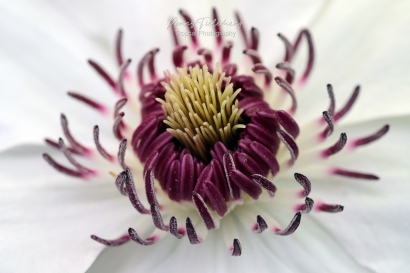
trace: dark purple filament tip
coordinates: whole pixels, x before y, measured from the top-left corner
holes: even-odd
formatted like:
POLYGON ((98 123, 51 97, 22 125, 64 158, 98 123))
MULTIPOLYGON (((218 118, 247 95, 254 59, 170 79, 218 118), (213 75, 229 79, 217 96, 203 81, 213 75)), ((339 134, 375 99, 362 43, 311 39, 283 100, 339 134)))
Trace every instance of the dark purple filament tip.
POLYGON ((104 112, 107 110, 106 107, 99 103, 93 100, 75 92, 70 92, 72 91, 66 93, 73 98, 77 99, 77 100, 82 102, 95 109, 101 111, 99 112, 104 112))
POLYGON ((367 137, 362 138, 360 139, 354 140, 353 145, 355 147, 368 144, 377 140, 385 135, 389 130, 389 125, 385 125, 379 130, 373 134, 367 137))
POLYGON ((122 43, 123 33, 122 29, 119 29, 116 38, 115 50, 118 67, 119 66, 121 67, 123 63, 122 50, 122 43))
POLYGON ((323 203, 317 206, 318 211, 319 210, 325 212, 333 213, 342 212, 344 210, 344 206, 337 204, 332 205, 328 204, 325 204, 323 203))
POLYGON ((131 171, 127 168, 123 173, 125 172, 126 177, 125 178, 126 191, 130 201, 133 206, 136 210, 142 214, 150 214, 150 211, 144 208, 137 195, 131 171))
POLYGON ((169 227, 170 233, 176 237, 177 239, 181 239, 182 237, 183 236, 179 233, 178 229, 177 220, 174 216, 172 216, 169 223, 169 227))
POLYGON ((324 139, 329 136, 333 133, 334 129, 333 119, 331 115, 328 111, 325 111, 321 114, 323 114, 323 118, 326 122, 328 125, 328 127, 321 133, 321 137, 324 139))
POLYGON ((267 178, 259 174, 252 174, 251 177, 252 178, 254 182, 258 183, 261 187, 267 191, 271 197, 274 197, 275 194, 277 189, 275 185, 267 178))
POLYGON ((300 224, 301 220, 301 213, 299 210, 292 219, 288 226, 285 229, 274 232, 278 235, 285 236, 292 234, 293 233, 294 233, 300 224))
POLYGON ((97 150, 100 154, 101 156, 110 161, 114 160, 113 159, 113 156, 108 153, 102 146, 99 140, 99 128, 96 124, 93 129, 93 132, 94 142, 96 146, 97 150))
POLYGON ((255 64, 261 64, 262 62, 261 58, 257 51, 252 49, 247 49, 243 51, 244 54, 249 56, 251 59, 254 65, 255 64))
POLYGON ((198 193, 194 192, 193 191, 193 195, 192 199, 197 211, 203 220, 208 230, 215 229, 216 227, 212 216, 209 210, 201 196, 198 193))
POLYGON ((257 227, 256 231, 257 233, 261 233, 268 228, 268 226, 265 220, 259 215, 257 215, 257 227))
POLYGON ((150 208, 151 214, 153 221, 154 224, 157 228, 161 230, 168 231, 169 229, 169 227, 164 224, 163 220, 158 207, 155 203, 153 203, 150 208))
POLYGON ((234 238, 236 239, 233 240, 232 255, 233 256, 241 256, 242 252, 242 247, 240 243, 239 239, 234 238))
POLYGON ((155 238, 149 238, 145 240, 142 239, 133 228, 129 228, 128 231, 130 238, 135 242, 141 245, 146 246, 151 245, 155 243, 155 238))
POLYGON ((95 235, 91 235, 91 238, 96 241, 107 246, 118 246, 122 245, 126 243, 131 239, 129 235, 127 234, 117 239, 113 240, 106 240, 99 237, 95 235))
POLYGON ((297 182, 303 187, 304 191, 301 192, 301 197, 306 197, 310 194, 311 190, 311 183, 309 179, 305 176, 299 173, 294 173, 294 177, 297 182))
POLYGON ((191 244, 199 244, 200 242, 190 218, 188 217, 187 216, 186 223, 186 229, 187 235, 191 244))
POLYGON ((347 141, 347 136, 345 133, 341 133, 339 140, 332 146, 322 151, 322 155, 325 159, 326 158, 337 153, 342 150, 345 145, 347 141))
POLYGON ((276 68, 282 70, 286 71, 287 72, 286 77, 286 81, 290 84, 292 84, 294 79, 295 71, 290 65, 288 62, 284 62, 276 65, 276 68))
POLYGON ((364 173, 352 171, 345 170, 343 169, 337 168, 332 171, 333 174, 351 178, 361 179, 372 180, 379 180, 379 177, 375 175, 371 174, 364 173))
POLYGON ((356 86, 353 93, 352 94, 348 101, 343 108, 339 111, 335 113, 334 117, 333 117, 335 121, 337 121, 343 117, 351 108, 357 99, 360 92, 360 86, 356 86))
POLYGON ((116 91, 116 87, 117 85, 116 83, 110 75, 98 64, 92 60, 88 60, 88 62, 102 78, 109 84, 114 91, 116 91))
POLYGON ((278 85, 291 96, 292 102, 292 104, 290 112, 294 113, 296 111, 297 105, 296 97, 293 89, 289 83, 283 79, 279 77, 275 77, 275 80, 278 85))

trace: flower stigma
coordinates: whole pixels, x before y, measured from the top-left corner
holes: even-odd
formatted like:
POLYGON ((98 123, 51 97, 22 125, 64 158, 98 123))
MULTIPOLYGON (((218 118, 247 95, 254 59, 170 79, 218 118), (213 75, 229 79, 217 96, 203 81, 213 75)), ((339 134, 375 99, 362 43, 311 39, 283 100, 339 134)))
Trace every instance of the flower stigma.
MULTIPOLYGON (((131 227, 119 239, 107 240, 92 234, 91 239, 108 246, 118 246, 131 241, 144 246, 152 245, 168 234, 180 239, 186 236, 191 244, 200 244, 211 230, 218 229, 224 234, 226 247, 232 256, 240 256, 242 252, 240 236, 228 215, 234 215, 246 229, 259 234, 267 230, 275 235, 286 236, 295 232, 301 223, 302 215, 312 212, 343 212, 343 205, 326 203, 309 197, 315 182, 295 170, 309 164, 321 165, 330 157, 348 149, 346 156, 361 146, 374 142, 388 132, 390 125, 385 125, 376 132, 358 139, 348 139, 347 133, 341 133, 336 142, 327 143, 337 124, 351 109, 360 94, 360 87, 356 86, 348 102, 338 110, 332 85, 325 86, 330 100, 328 110, 318 109, 318 118, 305 126, 300 126, 294 117, 298 107, 297 90, 303 87, 311 75, 315 57, 313 39, 308 29, 301 30, 293 43, 282 34, 277 34, 285 49, 285 57, 273 69, 264 65, 259 52, 260 35, 256 27, 247 32, 240 14, 234 13, 244 44, 245 61, 238 63, 231 59, 232 42, 217 34, 215 51, 202 47, 197 35, 192 35, 188 44, 182 44, 175 24, 170 24, 174 45, 172 59, 176 72, 165 71, 163 79, 156 72, 154 61, 159 49, 154 49, 145 54, 138 64, 135 78, 128 69, 132 60, 124 60, 122 52, 122 30, 117 35, 115 50, 119 72, 116 80, 95 61, 89 60, 90 65, 112 90, 117 98, 113 109, 93 99, 76 92, 68 92, 69 96, 90 107, 111 120, 113 138, 119 150, 105 149, 100 140, 100 127, 95 125, 91 134, 95 148, 87 147, 75 139, 70 130, 67 117, 62 113, 60 118, 65 140, 46 139, 46 143, 61 151, 73 167, 63 166, 47 154, 43 154, 44 160, 59 172, 85 180, 102 179, 110 180, 120 194, 127 198, 140 216, 138 225, 131 227), (299 78, 291 63, 303 40, 307 43, 308 52, 304 70, 299 78), (86 167, 76 159, 82 157, 96 167, 86 167), (280 178, 293 177, 295 183, 282 183, 280 178), (285 218, 288 222, 284 227, 279 223, 285 218), (266 205, 275 203, 268 210, 266 205)), ((326 165, 325 171, 330 177, 341 176, 347 179, 378 180, 377 176, 369 173, 326 165)), ((180 10, 189 32, 195 33, 195 25, 187 12, 180 10)), ((222 33, 221 25, 213 24, 215 33, 222 33)), ((212 18, 218 23, 217 10, 212 9, 212 18)))

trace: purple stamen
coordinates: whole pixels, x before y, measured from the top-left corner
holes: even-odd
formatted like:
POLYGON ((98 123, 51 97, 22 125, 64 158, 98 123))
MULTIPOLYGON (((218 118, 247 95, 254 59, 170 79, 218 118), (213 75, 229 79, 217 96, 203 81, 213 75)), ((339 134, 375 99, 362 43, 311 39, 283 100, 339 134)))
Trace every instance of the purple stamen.
POLYGON ((203 48, 199 48, 201 49, 198 49, 197 53, 198 55, 202 55, 204 57, 205 61, 206 64, 210 67, 212 67, 212 52, 210 50, 203 48))
POLYGON ((172 216, 169 223, 169 229, 170 233, 176 237, 177 239, 181 239, 182 238, 182 234, 179 233, 177 223, 177 219, 173 216, 172 216))
POLYGON ((87 168, 86 168, 77 162, 74 158, 71 153, 66 147, 62 138, 59 138, 59 145, 60 149, 71 164, 77 168, 80 172, 86 175, 92 173, 93 173, 93 171, 87 168))
POLYGON ((153 203, 152 205, 151 203, 150 209, 152 217, 154 224, 157 228, 161 230, 167 231, 169 230, 169 226, 166 226, 164 223, 158 207, 157 204, 153 203))
POLYGON ((321 154, 323 158, 326 158, 330 156, 335 154, 341 150, 342 150, 345 145, 347 141, 347 136, 345 133, 341 133, 339 140, 332 146, 324 150, 321 154))
POLYGON ((64 134, 70 144, 71 145, 73 150, 74 150, 78 153, 84 155, 90 153, 91 151, 87 148, 80 144, 74 139, 69 130, 68 125, 68 121, 64 114, 61 114, 61 123, 64 134))
POLYGON ((247 49, 243 51, 244 54, 249 56, 251 59, 254 65, 255 64, 259 64, 257 63, 261 64, 262 62, 261 58, 257 51, 252 49, 247 49))
MULTIPOLYGON (((155 192, 154 178, 154 174, 151 168, 150 168, 144 172, 144 177, 143 177, 145 184, 146 194, 148 201, 150 205, 155 204, 158 206, 159 205, 156 197, 155 192)), ((157 159, 158 156, 158 153, 155 153, 157 159)))
POLYGON ((173 62, 176 68, 181 67, 182 67, 184 62, 183 57, 183 53, 187 48, 187 46, 182 46, 178 45, 180 46, 176 46, 173 52, 172 57, 173 62))
MULTIPOLYGON (((180 9, 179 12, 184 19, 185 21, 189 32, 196 32, 195 25, 195 24, 192 20, 190 16, 184 10, 180 9), (189 29, 191 28, 192 30, 189 29)), ((197 36, 195 35, 190 35, 193 48, 195 49, 198 47, 198 43, 197 36)))
POLYGON ((236 184, 239 188, 245 192, 251 197, 255 200, 257 200, 261 194, 262 190, 258 183, 255 182, 247 176, 238 170, 234 168, 230 173, 229 177, 232 182, 236 184))
POLYGON ((115 48, 117 63, 119 67, 121 67, 123 63, 122 50, 122 41, 123 33, 122 29, 119 29, 116 37, 116 41, 115 48))
POLYGON ((271 197, 274 197, 277 189, 276 187, 270 180, 263 176, 259 174, 252 174, 251 177, 252 178, 254 182, 258 183, 261 187, 267 191, 271 197))
POLYGON ((114 122, 113 127, 113 133, 115 137, 119 140, 121 140, 123 137, 121 131, 122 118, 125 116, 124 112, 120 112, 117 116, 114 122))
POLYGON ((296 121, 292 118, 293 117, 286 112, 287 111, 280 110, 278 111, 276 111, 276 118, 281 126, 294 138, 296 139, 299 134, 300 130, 298 125, 296 121))
POLYGON ((357 147, 359 146, 368 144, 377 140, 386 134, 389 130, 389 125, 385 125, 379 130, 373 134, 367 137, 361 138, 353 141, 352 144, 353 147, 357 147))
POLYGON ((280 33, 277 33, 278 37, 284 42, 286 52, 284 60, 284 62, 289 62, 293 59, 293 55, 294 53, 293 48, 290 42, 285 36, 280 33))
POLYGON ((186 229, 187 235, 191 244, 199 244, 200 242, 200 241, 195 230, 190 218, 188 217, 187 216, 186 223, 186 229))
POLYGON ((168 177, 166 184, 169 198, 174 201, 179 201, 181 200, 180 191, 181 191, 180 186, 180 180, 181 174, 180 161, 178 160, 174 160, 171 164, 167 175, 168 177))
MULTIPOLYGON (((56 142, 50 139, 46 138, 45 140, 46 144, 50 145, 50 146, 59 150, 60 148, 58 142, 56 142)), ((82 154, 75 150, 69 147, 66 148, 71 152, 71 153, 79 155, 83 155, 82 154)))
POLYGON ((258 50, 259 40, 259 32, 256 28, 252 27, 251 30, 251 38, 250 49, 257 50, 258 50))
POLYGON ((301 221, 301 211, 297 212, 289 224, 285 229, 275 231, 275 234, 283 236, 286 236, 291 234, 295 232, 299 225, 301 221))
POLYGON ((230 41, 228 41, 224 43, 222 50, 222 64, 224 65, 228 63, 229 62, 231 50, 233 46, 233 43, 230 41))
POLYGON ((230 151, 227 151, 223 156, 223 164, 225 176, 228 186, 229 190, 232 200, 234 200, 241 199, 241 195, 240 190, 238 194, 235 190, 234 192, 230 179, 231 172, 236 169, 236 168, 232 155, 230 151))
POLYGON ((120 96, 125 96, 126 94, 125 90, 124 89, 123 82, 126 71, 126 70, 130 64, 131 63, 131 59, 127 59, 127 61, 121 66, 119 76, 117 83, 116 88, 120 96))
POLYGON ((123 170, 127 169, 127 167, 125 163, 125 157, 127 146, 127 139, 122 139, 120 142, 119 146, 118 155, 118 161, 120 165, 123 169, 123 170))
POLYGON ((96 125, 95 124, 93 131, 94 142, 96 146, 97 150, 100 154, 101 156, 110 161, 113 161, 114 157, 106 152, 106 151, 102 146, 99 140, 99 127, 96 125))
POLYGON ((296 111, 297 105, 296 97, 293 89, 290 84, 286 81, 279 77, 275 77, 275 80, 278 85, 291 96, 292 102, 292 106, 290 112, 294 113, 296 111))
POLYGON ((272 80, 272 74, 266 67, 261 64, 255 64, 252 69, 252 71, 258 74, 264 74, 265 78, 265 85, 268 86, 269 86, 272 80))
MULTIPOLYGON (((212 8, 212 16, 213 22, 217 22, 216 23, 214 27, 215 32, 221 32, 221 28, 219 24, 219 20, 217 12, 218 11, 214 8, 212 8)), ((222 35, 218 35, 220 36, 216 36, 217 46, 220 47, 222 43, 222 35)))
MULTIPOLYGON (((174 24, 171 24, 171 31, 175 47, 176 46, 180 45, 179 44, 179 40, 176 32, 176 28, 174 24)), ((172 21, 172 17, 169 21, 171 22, 172 21)))
POLYGON ((278 129, 276 133, 279 138, 289 151, 291 156, 291 159, 290 164, 293 165, 298 157, 299 153, 299 149, 294 138, 289 134, 286 132, 282 130, 278 129))
POLYGON ((223 71, 224 73, 225 71, 226 76, 235 76, 235 75, 237 71, 237 66, 234 64, 228 64, 224 66, 223 71))
POLYGON ((127 176, 125 171, 121 171, 117 176, 115 182, 115 184, 117 188, 122 195, 127 196, 126 187, 126 182, 127 176))
POLYGON ((299 173, 294 173, 294 177, 295 179, 304 189, 305 190, 300 193, 301 198, 302 197, 306 197, 310 194, 311 188, 311 183, 309 179, 305 176, 299 173))
POLYGON ((126 177, 125 181, 127 194, 133 206, 136 210, 142 214, 148 214, 151 212, 150 211, 144 208, 137 195, 131 171, 127 168, 125 171, 126 177))
POLYGON ((181 186, 180 191, 181 199, 188 200, 190 200, 194 189, 195 179, 194 160, 191 154, 187 153, 182 157, 181 166, 181 186))
POLYGON ((80 94, 73 92, 67 92, 67 94, 71 97, 76 99, 82 102, 95 109, 100 111, 101 113, 105 113, 107 110, 107 108, 101 104, 80 94))
POLYGON ((320 135, 321 138, 324 139, 329 136, 333 133, 334 129, 333 119, 330 113, 326 111, 325 111, 321 114, 323 114, 323 118, 326 122, 328 125, 328 126, 320 135))
POLYGON ((379 180, 379 177, 375 175, 363 173, 350 171, 337 168, 333 170, 332 171, 333 174, 351 178, 363 179, 370 180, 379 180))
POLYGON ((130 238, 135 242, 141 245, 146 246, 151 245, 155 243, 155 238, 149 238, 145 240, 141 239, 135 230, 133 228, 129 228, 128 231, 130 238))
POLYGON ((294 53, 296 53, 302 37, 303 35, 307 39, 308 45, 308 59, 307 66, 303 75, 301 79, 302 82, 306 81, 312 70, 315 56, 314 54, 314 50, 313 41, 310 32, 305 29, 300 32, 294 45, 293 48, 294 53))
POLYGON ((343 117, 351 108, 356 100, 360 92, 360 86, 356 86, 352 95, 349 99, 348 101, 343 108, 334 115, 334 120, 337 121, 343 117))
POLYGON ((192 200, 199 214, 203 220, 208 230, 215 229, 216 227, 212 216, 209 210, 201 196, 198 193, 194 192, 193 193, 192 200))
POLYGON ((281 63, 278 63, 276 66, 277 69, 283 70, 287 72, 286 77, 285 76, 286 81, 290 84, 292 84, 294 79, 295 71, 290 65, 289 63, 285 62, 281 63))
POLYGON ((154 48, 156 49, 151 50, 151 53, 148 58, 148 70, 150 75, 151 81, 151 82, 155 82, 157 79, 157 75, 155 70, 154 59, 155 61, 155 56, 159 51, 160 49, 158 48, 154 48))
POLYGON ((85 175, 85 174, 79 171, 70 169, 61 165, 54 160, 47 154, 43 154, 43 157, 46 161, 48 163, 54 168, 58 171, 67 175, 77 177, 84 177, 85 175))
POLYGON ((228 210, 225 200, 221 193, 217 188, 211 181, 207 180, 206 180, 203 187, 205 188, 206 195, 209 200, 209 201, 212 206, 221 217, 225 215, 228 210))
POLYGON ((244 39, 245 48, 249 48, 249 44, 248 40, 247 33, 246 29, 243 23, 243 21, 239 13, 240 12, 235 12, 235 15, 236 21, 239 25, 240 22, 242 24, 240 28, 240 30, 242 35, 243 41, 244 39))
POLYGON ((119 100, 118 100, 114 107, 114 120, 118 115, 120 110, 127 102, 127 98, 123 98, 119 100))
POLYGON ((327 88, 330 100, 330 104, 327 112, 331 115, 329 116, 333 116, 335 111, 335 99, 332 85, 328 83, 327 88))
POLYGON ((254 231, 257 233, 261 233, 268 228, 268 226, 265 220, 259 215, 257 215, 257 229, 254 231))
POLYGON ((118 246, 122 245, 126 243, 131 239, 129 235, 127 234, 117 239, 113 240, 106 240, 99 237, 95 235, 91 235, 91 238, 96 241, 107 246, 118 246))
POLYGON ((318 205, 317 208, 320 211, 332 213, 342 212, 344 210, 344 206, 338 204, 332 205, 321 203, 323 204, 318 205))
POLYGON ((242 248, 239 240, 238 239, 234 239, 233 241, 232 256, 241 256, 242 250, 242 248))
POLYGON ((278 173, 280 168, 277 160, 275 156, 271 151, 261 144, 257 142, 253 141, 250 145, 251 150, 259 157, 261 161, 268 165, 272 173, 272 176, 274 176, 278 173))
POLYGON ((305 204, 301 205, 299 205, 301 206, 297 209, 303 212, 304 213, 308 213, 312 210, 314 203, 314 201, 308 197, 306 197, 305 200, 305 204))
POLYGON ((102 78, 108 83, 115 92, 117 92, 116 87, 117 86, 116 83, 110 75, 98 64, 92 60, 88 60, 88 62, 102 78))

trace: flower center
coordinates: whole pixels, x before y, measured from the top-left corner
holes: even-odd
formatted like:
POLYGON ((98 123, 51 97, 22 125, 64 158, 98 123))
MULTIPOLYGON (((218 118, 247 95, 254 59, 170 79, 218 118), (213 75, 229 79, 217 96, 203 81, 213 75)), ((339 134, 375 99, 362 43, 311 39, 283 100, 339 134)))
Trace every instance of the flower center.
POLYGON ((165 101, 159 98, 155 99, 161 103, 164 114, 164 123, 171 127, 166 130, 171 134, 183 145, 205 162, 210 162, 210 154, 209 152, 216 142, 221 141, 228 149, 233 147, 237 140, 239 134, 238 130, 247 127, 243 124, 238 123, 242 121, 241 114, 243 111, 238 108, 238 101, 236 98, 242 89, 238 88, 235 92, 232 83, 230 83, 231 77, 225 77, 225 73, 221 73, 218 65, 211 75, 206 64, 201 69, 198 65, 193 68, 189 66, 189 74, 186 68, 178 68, 179 76, 173 75, 168 72, 166 74, 169 83, 163 82, 163 86, 166 90, 165 97, 165 101))

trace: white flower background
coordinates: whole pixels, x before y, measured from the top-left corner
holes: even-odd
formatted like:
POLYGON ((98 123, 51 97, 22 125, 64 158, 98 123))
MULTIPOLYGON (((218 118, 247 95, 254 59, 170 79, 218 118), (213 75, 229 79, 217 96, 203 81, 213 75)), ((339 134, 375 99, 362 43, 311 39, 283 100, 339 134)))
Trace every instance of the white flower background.
MULTIPOLYGON (((408 272, 410 268, 410 158, 410 53, 410 1, 385 1, 378 0, 342 1, 215 1, 79 1, 10 1, 0 0, 0 7, 0 255, 0 272, 140 272, 408 272), (112 102, 110 91, 85 61, 89 58, 96 60, 113 73, 117 71, 113 56, 114 36, 120 26, 124 31, 124 56, 133 58, 133 65, 152 47, 162 48, 156 61, 159 71, 171 68, 171 36, 166 28, 169 17, 178 15, 178 9, 183 8, 194 17, 210 16, 212 7, 217 7, 220 17, 232 20, 234 10, 240 11, 247 27, 256 26, 261 34, 260 52, 267 65, 272 68, 283 56, 284 48, 276 35, 279 31, 292 39, 300 28, 307 27, 313 35, 317 57, 312 75, 300 95, 297 121, 301 123, 317 118, 328 105, 326 83, 333 84, 339 107, 346 101, 356 84, 362 85, 362 92, 354 108, 337 127, 337 132, 348 132, 348 137, 366 136, 386 124, 391 124, 389 134, 373 144, 359 149, 352 155, 335 156, 330 163, 346 168, 374 173, 382 178, 377 182, 332 178, 315 169, 297 170, 314 181, 313 191, 327 200, 345 205, 345 211, 338 214, 312 213, 303 217, 301 225, 293 235, 286 237, 275 236, 267 232, 257 235, 241 229, 242 257, 231 257, 223 246, 221 235, 212 231, 203 244, 191 246, 187 240, 178 241, 169 236, 153 246, 143 247, 132 242, 117 248, 105 248, 89 238, 92 233, 115 239, 139 218, 127 199, 119 195, 112 181, 86 182, 70 178, 54 171, 42 160, 41 153, 46 152, 59 160, 61 155, 43 144, 43 138, 60 136, 59 113, 67 114, 73 132, 78 139, 91 145, 92 125, 99 124, 103 132, 110 132, 109 124, 92 111, 67 97, 66 90, 77 90, 100 101, 112 102)), ((242 46, 239 36, 234 38, 234 48, 239 59, 242 46)))

